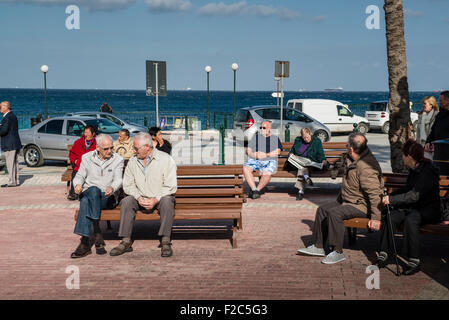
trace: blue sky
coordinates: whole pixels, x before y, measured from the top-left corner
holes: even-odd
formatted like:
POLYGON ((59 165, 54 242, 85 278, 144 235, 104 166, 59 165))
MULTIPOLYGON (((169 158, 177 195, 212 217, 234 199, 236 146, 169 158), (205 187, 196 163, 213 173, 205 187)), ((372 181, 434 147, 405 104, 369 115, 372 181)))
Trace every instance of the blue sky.
MULTIPOLYGON (((167 60, 167 84, 169 91, 189 87, 195 90, 204 90, 206 86, 205 65, 213 66, 210 76, 210 90, 233 90, 232 62, 238 62, 237 90, 275 90, 273 76, 275 60, 290 60, 290 78, 285 80, 285 90, 309 89, 314 90, 341 86, 348 91, 382 91, 388 89, 385 30, 383 0, 295 0, 275 1, 231 0, 0 0, 0 88, 40 88, 43 82, 40 65, 49 65, 48 84, 49 88, 90 89, 145 89, 145 60, 167 60), (370 4, 380 7, 380 30, 369 30, 365 27, 366 9, 370 4), (68 14, 64 11, 68 5, 77 5, 80 9, 80 30, 68 30, 65 25, 68 14)), ((409 86, 412 91, 449 88, 449 43, 447 36, 449 29, 449 0, 404 0, 409 86)))

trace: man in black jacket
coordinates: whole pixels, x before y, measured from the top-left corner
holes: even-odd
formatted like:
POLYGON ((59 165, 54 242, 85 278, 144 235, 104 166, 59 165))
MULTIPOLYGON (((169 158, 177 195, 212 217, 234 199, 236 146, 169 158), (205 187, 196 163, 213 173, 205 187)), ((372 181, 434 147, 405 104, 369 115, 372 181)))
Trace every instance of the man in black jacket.
POLYGON ((3 114, 3 118, 0 124, 1 149, 5 154, 6 160, 6 164, 9 174, 9 180, 8 184, 1 185, 1 187, 14 187, 19 185, 19 176, 18 169, 19 171, 18 158, 19 152, 22 147, 18 131, 18 121, 16 115, 11 111, 11 107, 10 102, 6 101, 2 101, 0 105, 0 110, 3 114))
POLYGON ((446 162, 449 158, 449 91, 443 91, 440 95, 440 110, 436 117, 430 133, 427 138, 425 147, 425 151, 430 152, 434 149, 434 154, 433 159, 435 160, 435 164, 439 167, 440 171, 440 175, 449 175, 449 166, 446 162), (433 142, 438 140, 448 140, 448 143, 436 143, 432 145, 433 142))
POLYGON ((170 155, 171 155, 171 153, 172 147, 170 142, 162 138, 162 134, 161 129, 160 127, 151 127, 149 130, 149 134, 150 134, 153 140, 153 146, 159 150, 165 152, 170 155))

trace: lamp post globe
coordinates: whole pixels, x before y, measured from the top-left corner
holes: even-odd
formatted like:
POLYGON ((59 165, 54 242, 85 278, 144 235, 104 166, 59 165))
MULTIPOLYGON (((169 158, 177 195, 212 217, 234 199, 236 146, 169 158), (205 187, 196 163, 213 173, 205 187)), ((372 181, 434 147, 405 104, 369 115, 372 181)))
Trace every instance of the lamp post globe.
POLYGON ((231 66, 231 67, 234 72, 234 86, 233 103, 233 124, 235 120, 236 110, 236 72, 238 68, 239 67, 237 63, 233 63, 231 66))
POLYGON ((206 66, 205 69, 206 72, 209 73, 210 73, 212 69, 211 66, 206 66))
POLYGON ((46 65, 42 65, 41 67, 41 71, 44 73, 47 73, 49 69, 50 68, 46 65))
POLYGON ((231 66, 232 70, 236 71, 239 67, 237 63, 233 63, 231 66))

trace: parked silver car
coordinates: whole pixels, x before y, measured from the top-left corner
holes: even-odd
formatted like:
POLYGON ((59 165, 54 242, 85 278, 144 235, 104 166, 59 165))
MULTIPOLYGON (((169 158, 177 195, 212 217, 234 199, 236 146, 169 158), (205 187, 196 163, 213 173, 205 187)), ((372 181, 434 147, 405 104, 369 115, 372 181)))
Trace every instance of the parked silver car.
POLYGON ((331 132, 328 127, 317 120, 307 115, 300 111, 287 107, 283 108, 283 128, 280 128, 280 107, 274 106, 253 106, 244 108, 238 110, 233 128, 236 129, 242 129, 244 132, 245 140, 250 140, 259 130, 260 126, 263 121, 270 121, 272 125, 272 129, 275 134, 280 135, 285 132, 285 125, 289 124, 290 136, 290 141, 294 141, 295 137, 300 136, 300 130, 304 127, 309 128, 313 134, 319 138, 324 142, 329 141, 331 137, 331 132))
POLYGON ((96 129, 96 134, 103 133, 109 134, 115 141, 118 137, 118 133, 122 128, 107 119, 100 119, 89 117, 56 117, 45 120, 33 126, 31 129, 23 130, 18 130, 23 147, 22 151, 25 163, 30 167, 37 167, 43 165, 45 160, 68 160, 68 151, 67 146, 74 143, 83 133, 86 125, 93 125, 96 129))
POLYGON ((79 117, 83 116, 88 117, 92 117, 102 119, 107 119, 111 121, 122 128, 130 131, 130 133, 144 132, 148 132, 148 128, 145 127, 137 124, 129 123, 125 121, 110 113, 102 112, 75 112, 71 113, 67 113, 65 116, 79 117))

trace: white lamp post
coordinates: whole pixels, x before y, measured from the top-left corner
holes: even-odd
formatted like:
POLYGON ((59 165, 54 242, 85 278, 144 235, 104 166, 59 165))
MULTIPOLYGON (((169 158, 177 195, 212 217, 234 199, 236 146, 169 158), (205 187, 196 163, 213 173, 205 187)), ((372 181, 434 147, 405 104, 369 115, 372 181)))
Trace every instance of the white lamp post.
POLYGON ((211 66, 207 66, 206 65, 205 70, 207 74, 207 117, 206 126, 208 130, 210 127, 210 108, 209 91, 209 75, 212 69, 211 66))
POLYGON ((45 108, 44 119, 47 119, 47 105, 46 82, 46 75, 49 69, 47 65, 42 65, 41 68, 41 72, 43 72, 44 76, 44 102, 45 108))
POLYGON ((234 88, 233 105, 233 122, 235 121, 236 107, 236 72, 238 68, 239 67, 237 63, 233 63, 231 66, 231 67, 234 72, 234 88))

